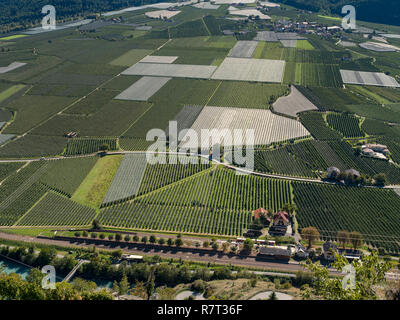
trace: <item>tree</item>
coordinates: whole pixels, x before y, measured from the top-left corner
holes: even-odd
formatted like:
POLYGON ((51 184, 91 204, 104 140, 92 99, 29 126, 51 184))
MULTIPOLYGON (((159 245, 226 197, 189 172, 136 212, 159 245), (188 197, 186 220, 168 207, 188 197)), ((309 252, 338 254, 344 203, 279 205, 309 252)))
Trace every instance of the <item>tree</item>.
POLYGON ((45 274, 44 274, 37 268, 34 268, 30 269, 29 273, 26 277, 26 281, 33 283, 39 286, 41 286, 42 282, 43 277, 44 279, 45 274))
POLYGON ((101 230, 102 228, 102 227, 98 221, 99 220, 94 219, 96 220, 93 220, 92 225, 92 230, 101 230))
POLYGON ((243 249, 244 253, 249 254, 251 253, 254 246, 254 242, 250 239, 248 238, 244 241, 243 245, 243 249))
POLYGON ((354 250, 355 250, 363 244, 363 238, 361 234, 358 232, 354 231, 350 233, 350 242, 353 246, 354 250))
POLYGON ((165 243, 165 239, 163 238, 159 238, 158 242, 160 245, 164 245, 165 243))
POLYGON ((204 241, 203 243, 203 247, 206 248, 207 248, 211 245, 210 244, 208 241, 204 241))
POLYGON ((106 151, 110 150, 110 148, 109 144, 105 143, 101 145, 100 144, 99 151, 104 152, 108 152, 106 151))
POLYGON ((175 245, 178 247, 182 246, 183 244, 183 240, 181 238, 177 238, 175 241, 175 245))
POLYGON ((126 295, 128 292, 130 285, 126 274, 124 274, 119 284, 119 295, 126 295))
POLYGON ((308 259, 304 267, 311 271, 313 275, 312 286, 302 292, 303 298, 308 299, 313 295, 326 300, 373 300, 378 299, 374 290, 376 285, 385 281, 385 273, 391 268, 391 264, 380 260, 376 252, 364 256, 359 260, 354 260, 351 265, 354 271, 355 280, 354 286, 348 282, 343 285, 344 278, 340 277, 331 277, 329 273, 329 267, 333 267, 341 273, 349 263, 344 257, 334 251, 335 260, 331 266, 322 266, 319 262, 315 263, 308 259))
POLYGON ((212 246, 213 250, 218 250, 219 246, 217 242, 213 242, 212 246))
POLYGON ((378 173, 380 174, 376 174, 373 178, 375 182, 375 185, 378 186, 382 187, 386 185, 387 181, 387 178, 385 174, 383 173, 378 173))
POLYGON ((227 252, 229 248, 229 243, 227 242, 223 242, 222 246, 223 252, 227 252))
POLYGON ((147 298, 149 301, 153 293, 155 285, 154 280, 155 280, 154 271, 154 266, 151 271, 147 281, 146 284, 146 288, 147 298))
POLYGON ((151 235, 149 239, 149 242, 152 243, 156 243, 157 240, 155 236, 153 235, 151 235))
POLYGON ((172 246, 174 242, 175 241, 171 238, 168 238, 167 243, 169 246, 172 246))
POLYGON ((122 256, 123 253, 122 250, 114 250, 112 253, 112 257, 116 260, 120 260, 122 256))
POLYGON ((306 240, 308 243, 308 248, 311 248, 313 243, 320 238, 320 234, 316 228, 309 226, 311 227, 304 228, 302 229, 301 234, 302 238, 306 240))
POLYGON ((145 237, 142 237, 141 241, 143 241, 141 242, 145 244, 149 241, 148 240, 147 236, 143 236, 145 237))
POLYGON ((337 236, 337 240, 342 246, 344 250, 346 244, 350 242, 349 241, 350 235, 348 231, 344 230, 342 231, 338 231, 337 236))
POLYGON ((117 241, 121 241, 122 239, 122 235, 118 233, 115 235, 115 240, 117 241))
POLYGON ((146 286, 144 282, 138 281, 140 282, 137 282, 132 292, 133 295, 140 297, 144 299, 147 299, 147 295, 146 286))
POLYGON ((131 239, 130 235, 125 235, 124 240, 127 242, 129 242, 131 239))
POLYGON ((269 296, 268 300, 278 300, 277 296, 276 295, 275 291, 273 291, 269 296))

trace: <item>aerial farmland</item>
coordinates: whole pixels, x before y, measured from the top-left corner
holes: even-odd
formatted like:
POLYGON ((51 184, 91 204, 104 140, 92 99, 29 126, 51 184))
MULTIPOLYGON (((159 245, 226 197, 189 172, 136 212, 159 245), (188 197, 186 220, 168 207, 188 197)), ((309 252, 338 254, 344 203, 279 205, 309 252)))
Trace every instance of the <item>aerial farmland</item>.
MULTIPOLYGON (((66 23, 55 30, 43 32, 34 29, 3 35, 0 42, 0 229, 9 232, 21 230, 89 230, 94 221, 109 231, 180 234, 189 237, 214 237, 224 239, 243 237, 254 227, 254 211, 261 208, 274 214, 294 207, 290 217, 291 231, 284 236, 301 241, 301 231, 310 226, 318 229, 321 241, 337 241, 337 232, 343 230, 358 232, 363 236, 363 250, 382 248, 388 254, 400 254, 400 85, 400 51, 400 29, 362 22, 365 28, 374 30, 378 38, 365 40, 364 32, 347 33, 340 29, 340 22, 287 6, 253 0, 217 0, 209 2, 192 1, 150 4, 106 12, 80 22, 66 23), (233 142, 220 146, 233 130, 254 131, 254 141, 242 148, 254 152, 254 166, 250 168, 230 160, 229 152, 242 144, 233 142), (187 139, 215 130, 214 143, 183 150, 179 149, 187 139), (160 158, 159 163, 148 163, 149 155, 160 158), (213 152, 219 146, 221 153, 216 159, 213 152)), ((266 228, 259 239, 271 239, 266 228)))

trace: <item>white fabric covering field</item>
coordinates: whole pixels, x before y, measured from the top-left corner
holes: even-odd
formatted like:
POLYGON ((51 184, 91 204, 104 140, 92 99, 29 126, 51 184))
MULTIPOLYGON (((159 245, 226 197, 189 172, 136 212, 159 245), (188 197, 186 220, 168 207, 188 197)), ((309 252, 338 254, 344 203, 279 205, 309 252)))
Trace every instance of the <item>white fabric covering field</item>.
POLYGON ((284 47, 291 48, 296 48, 297 46, 297 40, 280 40, 280 41, 284 47))
POLYGON ((166 63, 170 64, 174 62, 178 57, 179 56, 149 56, 151 55, 144 57, 143 59, 138 62, 143 63, 166 63))
POLYGON ((115 97, 115 99, 122 100, 146 101, 165 85, 172 78, 166 77, 151 77, 145 76, 140 79, 133 84, 131 86, 115 97))
POLYGON ((155 11, 150 11, 145 13, 145 15, 151 18, 156 18, 156 19, 160 18, 162 19, 166 18, 169 19, 176 15, 180 13, 182 11, 176 11, 162 10, 159 10, 155 11))
POLYGON ((271 17, 267 15, 263 14, 263 13, 256 9, 243 9, 241 10, 231 10, 230 9, 229 14, 234 15, 247 16, 245 17, 253 16, 257 16, 262 20, 267 20, 271 19, 271 17))
POLYGON ((214 5, 209 2, 199 2, 201 3, 197 3, 192 6, 198 8, 200 9, 215 10, 216 10, 221 6, 219 5, 214 5))
POLYGON ((230 57, 243 58, 250 58, 252 57, 254 52, 258 45, 258 41, 238 41, 235 45, 231 50, 228 56, 230 57))
POLYGON ((258 59, 236 58, 227 57, 213 74, 212 79, 223 80, 253 81, 262 82, 267 82, 280 83, 282 80, 284 69, 285 61, 278 60, 258 59))
POLYGON ((0 74, 3 74, 12 71, 25 65, 26 65, 26 63, 14 62, 10 64, 9 65, 4 67, 0 67, 0 74))
POLYGON ((116 201, 122 199, 126 199, 132 197, 136 195, 140 187, 141 182, 147 165, 146 154, 125 154, 104 199, 102 204, 116 201))
POLYGON ((273 105, 274 111, 291 116, 295 117, 300 112, 310 110, 318 110, 318 108, 310 101, 299 91, 298 91, 296 87, 292 85, 291 88, 291 92, 288 96, 280 97, 273 105))
POLYGON ((348 84, 371 85, 371 86, 394 87, 400 87, 396 79, 383 73, 366 72, 346 70, 340 70, 341 75, 342 77, 343 83, 348 84))
POLYGON ((216 70, 217 66, 193 65, 178 64, 144 63, 137 63, 131 67, 121 73, 124 75, 133 75, 173 77, 196 78, 206 79, 210 78, 213 73, 216 70))
MULTIPOLYGON (((206 106, 202 111, 194 123, 191 128, 196 131, 199 137, 201 137, 201 130, 206 129, 211 130, 215 129, 220 130, 227 129, 231 130, 231 134, 233 134, 232 130, 237 129, 245 130, 248 129, 253 129, 255 138, 254 145, 265 145, 276 142, 303 137, 310 135, 306 128, 298 121, 274 114, 269 110, 238 108, 214 107, 206 106)), ((232 145, 238 145, 238 141, 233 141, 232 145)), ((225 143, 221 140, 221 144, 225 143)), ((224 145, 229 147, 229 144, 224 145)))

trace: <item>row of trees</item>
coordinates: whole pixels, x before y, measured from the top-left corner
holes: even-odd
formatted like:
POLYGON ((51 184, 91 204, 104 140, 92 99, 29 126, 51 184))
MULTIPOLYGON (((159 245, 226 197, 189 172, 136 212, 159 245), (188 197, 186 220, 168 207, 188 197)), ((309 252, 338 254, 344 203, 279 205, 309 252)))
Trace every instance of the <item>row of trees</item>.
MULTIPOLYGON (((338 231, 337 236, 337 240, 340 245, 345 248, 347 244, 351 244, 355 250, 363 245, 363 237, 358 231, 349 232, 345 230, 341 230, 343 231, 338 231)), ((321 238, 321 236, 317 228, 310 226, 302 229, 301 234, 302 238, 308 242, 308 248, 311 248, 313 243, 321 238)))

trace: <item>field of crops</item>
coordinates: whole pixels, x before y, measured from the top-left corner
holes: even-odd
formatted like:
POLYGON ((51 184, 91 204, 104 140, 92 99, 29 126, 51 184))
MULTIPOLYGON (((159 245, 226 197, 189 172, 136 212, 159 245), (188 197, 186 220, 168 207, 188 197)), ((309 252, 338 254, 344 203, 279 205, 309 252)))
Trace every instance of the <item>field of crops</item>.
POLYGON ((73 98, 61 97, 26 96, 28 95, 19 98, 7 104, 7 107, 12 110, 17 112, 16 118, 6 129, 3 133, 20 134, 25 133, 30 129, 39 124, 44 120, 65 108, 71 103, 73 102, 73 98))
POLYGON ((283 60, 283 50, 284 50, 282 46, 279 42, 266 42, 260 41, 253 55, 253 58, 262 59, 264 59, 283 60))
POLYGON ((244 82, 228 81, 230 82, 223 81, 221 83, 209 102, 208 105, 213 106, 229 107, 248 108, 268 109, 271 102, 275 100, 286 93, 288 87, 277 84, 269 84, 248 82, 244 82))
POLYGON ((108 150, 111 151, 117 150, 117 144, 116 139, 104 138, 93 139, 89 138, 75 138, 69 140, 66 148, 65 155, 79 155, 95 153, 99 151, 101 146, 106 145, 108 146, 108 150))
POLYGON ((26 163, 23 162, 13 162, 9 163, 0 163, 0 181, 3 181, 6 177, 20 168, 26 163))
POLYGON ((71 197, 90 171, 97 161, 99 159, 95 157, 90 157, 86 158, 76 158, 59 160, 55 160, 48 163, 48 168, 39 181, 45 184, 49 188, 54 190, 68 197, 71 197))
POLYGON ((311 168, 303 161, 295 157, 285 148, 280 149, 269 151, 258 151, 255 156, 255 168, 257 171, 269 173, 279 174, 286 175, 299 176, 312 178, 316 177, 311 168))
POLYGON ((233 236, 241 236, 251 222, 251 212, 230 212, 226 210, 218 210, 194 207, 180 207, 168 206, 148 205, 137 203, 131 204, 123 204, 108 208, 102 210, 99 216, 100 223, 107 226, 115 226, 127 228, 147 230, 167 231, 204 234, 226 235, 233 236))
POLYGON ((192 207, 204 207, 218 209, 245 211, 251 211, 261 207, 268 209, 279 210, 285 203, 291 203, 291 196, 290 185, 288 182, 251 176, 236 175, 234 171, 223 169, 213 170, 209 169, 199 174, 188 178, 161 189, 139 197, 133 201, 147 204, 151 204, 192 207))
POLYGON ((112 100, 100 109, 102 110, 89 117, 85 117, 72 115, 57 115, 53 118, 34 130, 34 133, 40 135, 55 135, 62 136, 66 133, 71 131, 76 132, 81 136, 106 136, 111 137, 120 135, 131 126, 133 122, 143 114, 151 105, 145 102, 136 102, 130 101, 112 100))
POLYGON ((27 135, 17 139, 13 140, 0 148, 0 157, 5 158, 13 158, 36 157, 40 157, 44 156, 57 155, 62 153, 65 146, 67 142, 67 139, 63 137, 27 135))
POLYGON ((18 223, 19 226, 78 226, 90 224, 97 212, 91 208, 83 206, 52 192, 48 192, 45 197, 40 200, 18 223))
POLYGON ((152 191, 193 175, 207 169, 211 166, 208 164, 201 164, 199 158, 192 158, 180 157, 176 156, 176 164, 174 164, 169 160, 173 158, 167 158, 167 164, 147 164, 145 172, 139 188, 138 195, 141 195, 152 191), (192 159, 194 163, 189 163, 192 159))
POLYGON ((323 114, 318 112, 308 112, 300 114, 300 118, 301 122, 314 137, 315 139, 322 140, 330 140, 341 139, 341 136, 335 131, 328 127, 323 117, 323 114))
POLYGON ((309 226, 315 226, 326 239, 336 239, 336 235, 337 231, 344 230, 357 231, 363 234, 364 239, 367 243, 377 247, 382 247, 390 251, 398 252, 400 248, 398 240, 400 235, 400 217, 397 209, 400 205, 400 197, 391 190, 383 190, 360 188, 353 188, 334 186, 329 186, 306 183, 293 183, 294 193, 294 200, 299 209, 296 215, 298 220, 300 229, 309 226))
POLYGON ((360 127, 360 120, 356 117, 348 114, 328 113, 327 116, 327 122, 330 127, 335 130, 339 132, 346 138, 364 137, 365 134, 362 131, 360 127))
POLYGON ((329 65, 310 63, 296 63, 296 70, 294 82, 295 84, 304 86, 337 87, 342 87, 342 82, 338 66, 334 65, 329 65))

